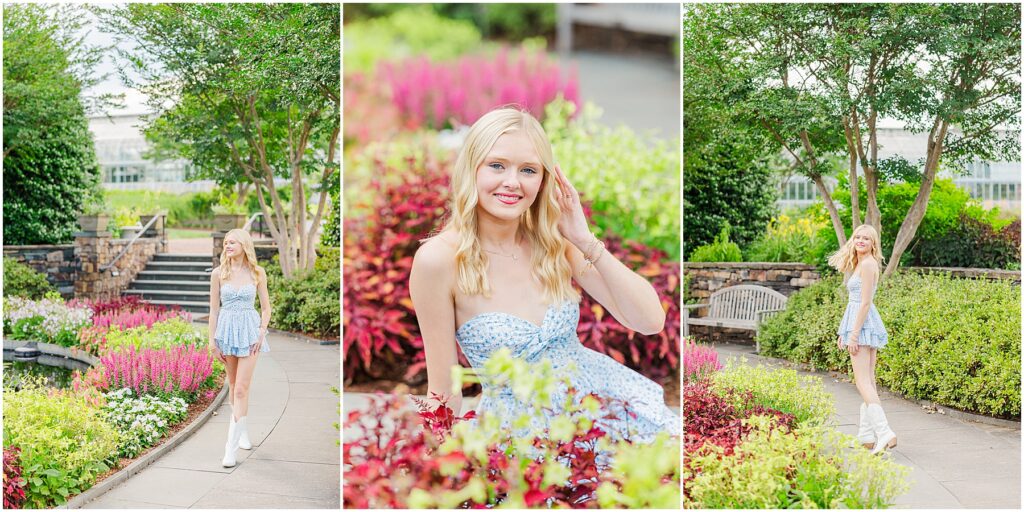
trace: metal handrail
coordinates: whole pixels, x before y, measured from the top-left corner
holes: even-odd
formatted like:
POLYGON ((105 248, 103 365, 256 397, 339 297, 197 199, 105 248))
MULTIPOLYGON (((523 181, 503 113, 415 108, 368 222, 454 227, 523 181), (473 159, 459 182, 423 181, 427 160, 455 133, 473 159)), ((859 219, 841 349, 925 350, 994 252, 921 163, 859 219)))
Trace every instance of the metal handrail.
POLYGON ((121 251, 110 263, 101 266, 99 270, 102 272, 108 270, 113 267, 116 262, 120 259, 141 236, 148 231, 149 228, 153 225, 156 220, 162 216, 162 213, 158 213, 153 215, 149 222, 137 233, 121 251))
POLYGON ((258 216, 259 217, 263 215, 263 213, 261 212, 256 212, 250 216, 245 224, 242 229, 248 231, 251 229, 252 224, 258 216))

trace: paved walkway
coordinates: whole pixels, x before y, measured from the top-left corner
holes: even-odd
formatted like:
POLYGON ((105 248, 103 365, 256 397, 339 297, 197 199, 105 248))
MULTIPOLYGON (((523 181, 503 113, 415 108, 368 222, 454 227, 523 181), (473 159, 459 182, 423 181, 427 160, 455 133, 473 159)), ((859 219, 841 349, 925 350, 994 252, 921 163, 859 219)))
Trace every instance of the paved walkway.
POLYGON ((581 100, 594 103, 603 109, 602 123, 613 126, 624 124, 636 131, 656 130, 662 139, 678 138, 680 131, 680 72, 671 59, 663 56, 627 55, 585 51, 570 54, 570 64, 577 66, 581 100))
MULTIPOLYGON (((882 403, 891 426, 898 434, 898 446, 893 451, 894 460, 911 469, 912 488, 895 502, 898 508, 962 508, 1021 509, 1021 430, 955 419, 942 414, 929 413, 920 406, 889 393, 883 393, 882 403)), ((831 378, 815 372, 822 377, 825 387, 834 397, 837 413, 835 419, 839 431, 852 435, 858 431, 860 397, 853 384, 842 375, 831 378)), ((758 357, 751 346, 719 344, 714 346, 723 360, 746 356, 749 364, 765 363, 772 366, 790 366, 779 360, 758 357)))
POLYGON ((340 508, 340 448, 337 443, 338 397, 329 389, 340 384, 340 346, 318 346, 275 332, 268 337, 272 350, 260 356, 254 378, 248 420, 253 450, 238 450, 239 463, 233 468, 221 468, 230 405, 225 401, 214 417, 183 443, 132 478, 88 504, 85 508, 204 508, 268 508, 283 509, 306 508, 340 508))

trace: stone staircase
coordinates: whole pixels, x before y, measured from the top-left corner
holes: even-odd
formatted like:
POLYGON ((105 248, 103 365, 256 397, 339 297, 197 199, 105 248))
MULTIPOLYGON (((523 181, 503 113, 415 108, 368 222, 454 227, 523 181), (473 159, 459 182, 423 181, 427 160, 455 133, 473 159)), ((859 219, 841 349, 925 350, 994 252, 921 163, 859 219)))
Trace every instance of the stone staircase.
POLYGON ((210 254, 169 254, 163 253, 156 255, 138 275, 123 295, 136 295, 153 304, 170 305, 177 305, 194 314, 209 313, 209 300, 210 274, 206 270, 212 267, 210 254))

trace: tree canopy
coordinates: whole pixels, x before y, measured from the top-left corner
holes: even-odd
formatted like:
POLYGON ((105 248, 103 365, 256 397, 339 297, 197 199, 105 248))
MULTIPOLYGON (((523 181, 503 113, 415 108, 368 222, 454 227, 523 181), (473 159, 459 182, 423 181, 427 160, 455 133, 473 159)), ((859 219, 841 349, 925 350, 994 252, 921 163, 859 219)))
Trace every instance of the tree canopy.
POLYGON ((879 180, 920 182, 920 192, 903 219, 886 273, 893 272, 922 220, 939 166, 956 172, 975 159, 1017 159, 1019 150, 1020 100, 1020 4, 709 4, 690 7, 684 23, 685 61, 692 63, 686 86, 703 80, 709 87, 697 87, 705 96, 693 99, 718 106, 732 123, 760 130, 794 161, 794 168, 813 181, 822 197, 840 243, 846 242, 846 229, 823 179, 831 170, 826 157, 839 154, 849 165, 849 179, 855 191, 861 175, 866 183, 866 211, 862 216, 860 198, 852 200, 852 228, 865 222, 881 229, 876 195, 879 180), (925 158, 915 163, 900 157, 879 158, 878 119, 900 120, 911 132, 927 134, 925 158))
POLYGON ((340 130, 340 10, 337 4, 133 4, 101 11, 105 24, 122 38, 134 41, 138 49, 120 55, 133 73, 123 73, 123 80, 147 94, 153 114, 147 118, 146 134, 161 154, 189 158, 196 169, 193 179, 213 179, 222 184, 251 183, 278 247, 282 269, 286 277, 300 269, 311 268, 315 259, 315 240, 321 219, 330 202, 329 193, 333 181, 338 181, 337 143, 340 130), (311 217, 306 213, 311 202, 303 188, 303 180, 311 178, 316 186, 317 208, 311 217), (287 179, 291 190, 291 207, 286 209, 274 179, 287 179))
POLYGON ((98 196, 100 172, 86 116, 86 106, 101 106, 113 99, 108 96, 82 97, 82 90, 100 80, 91 71, 102 56, 102 49, 87 45, 82 34, 85 12, 74 6, 47 6, 31 4, 10 4, 4 6, 3 43, 3 73, 4 239, 6 244, 49 244, 69 242, 76 230, 76 216, 85 201, 98 196))

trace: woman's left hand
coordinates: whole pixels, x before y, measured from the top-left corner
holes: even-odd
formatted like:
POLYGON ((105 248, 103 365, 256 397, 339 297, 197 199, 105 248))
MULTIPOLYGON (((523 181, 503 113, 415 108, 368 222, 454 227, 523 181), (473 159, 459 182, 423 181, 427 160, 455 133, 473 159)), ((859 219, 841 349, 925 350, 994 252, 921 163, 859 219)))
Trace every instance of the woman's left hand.
POLYGON ((259 334, 257 338, 256 343, 250 346, 250 355, 254 355, 259 352, 266 338, 267 333, 265 329, 260 329, 259 334))
POLYGON ((561 212, 558 223, 558 229, 563 236, 582 251, 585 245, 593 239, 581 203, 579 194, 557 164, 553 170, 559 186, 558 202, 561 212))

